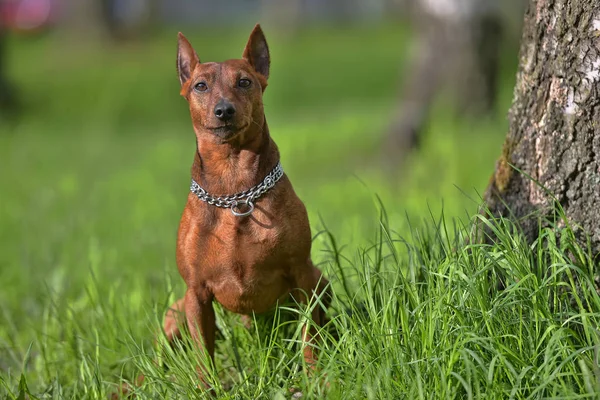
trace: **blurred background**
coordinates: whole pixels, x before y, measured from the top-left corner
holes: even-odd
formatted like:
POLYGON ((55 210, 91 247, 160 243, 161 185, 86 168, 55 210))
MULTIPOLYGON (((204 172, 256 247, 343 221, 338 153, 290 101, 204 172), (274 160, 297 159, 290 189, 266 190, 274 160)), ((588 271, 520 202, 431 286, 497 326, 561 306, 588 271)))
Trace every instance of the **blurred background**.
MULTIPOLYGON (((177 293, 184 287, 175 267, 175 235, 188 191, 195 142, 185 100, 180 97, 175 67, 177 31, 185 33, 204 62, 240 57, 254 23, 261 22, 271 49, 271 76, 264 102, 271 133, 281 150, 283 166, 308 209, 314 235, 326 226, 335 236, 338 243, 351 249, 368 246, 375 238, 383 203, 391 227, 398 236, 408 235, 408 227, 442 215, 466 219, 477 211, 477 205, 493 169, 507 129, 506 116, 511 100, 524 5, 522 0, 301 0, 1 0, 0 9, 0 282, 4 282, 0 302, 12 332, 20 332, 18 314, 39 315, 47 289, 76 302, 91 269, 96 267, 99 279, 144 303, 165 293, 165 274, 174 279, 177 293)), ((319 236, 315 241, 313 256, 318 263, 326 246, 319 236)))

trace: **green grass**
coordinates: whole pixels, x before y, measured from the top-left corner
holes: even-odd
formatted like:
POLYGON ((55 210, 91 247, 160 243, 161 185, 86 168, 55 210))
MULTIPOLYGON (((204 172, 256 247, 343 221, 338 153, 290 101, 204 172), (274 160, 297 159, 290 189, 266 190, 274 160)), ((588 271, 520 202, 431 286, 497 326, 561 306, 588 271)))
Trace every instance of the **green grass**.
MULTIPOLYGON (((332 320, 324 333, 318 377, 302 374, 297 317, 304 320, 307 310, 284 309, 259 317, 248 331, 235 316, 217 308, 219 332, 214 381, 218 396, 231 399, 290 398, 290 388, 300 389, 306 398, 583 398, 596 396, 600 374, 596 363, 598 296, 593 289, 590 256, 570 240, 570 230, 544 231, 539 242, 529 247, 507 221, 493 222, 501 237, 496 245, 464 245, 470 219, 493 168, 506 130, 505 116, 512 90, 512 69, 507 67, 497 116, 484 121, 456 120, 443 98, 437 105, 422 144, 394 176, 383 174, 378 150, 393 107, 408 41, 405 29, 389 24, 379 26, 313 28, 295 37, 278 36, 265 27, 272 54, 272 76, 264 103, 273 136, 281 149, 283 165, 307 207, 314 235, 313 257, 332 282, 335 295, 332 320), (507 290, 496 291, 497 277, 505 275, 507 290)), ((142 371, 149 377, 139 389, 139 398, 197 398, 195 368, 201 357, 198 351, 170 351, 161 337, 154 343, 165 308, 186 290, 175 265, 175 234, 187 192, 194 142, 185 102, 179 96, 174 67, 175 31, 161 34, 148 43, 102 47, 51 37, 34 40, 13 39, 11 71, 22 91, 27 113, 17 125, 0 124, 0 283, 0 398, 16 398, 27 392, 33 398, 105 398, 142 371)), ((239 57, 248 32, 186 32, 203 60, 239 57)), ((506 64, 512 67, 515 56, 507 56, 506 64)))

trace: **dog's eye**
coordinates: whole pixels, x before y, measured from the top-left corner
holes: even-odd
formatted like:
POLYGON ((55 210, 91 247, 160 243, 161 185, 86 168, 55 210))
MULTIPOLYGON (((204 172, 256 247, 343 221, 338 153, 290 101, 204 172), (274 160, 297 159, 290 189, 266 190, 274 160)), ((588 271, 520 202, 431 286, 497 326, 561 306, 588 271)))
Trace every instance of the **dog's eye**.
POLYGON ((250 86, 251 85, 251 81, 248 79, 240 79, 238 82, 238 86, 241 87, 246 88, 250 86))
POLYGON ((207 91, 208 87, 205 82, 198 82, 194 87, 195 90, 201 92, 207 91))

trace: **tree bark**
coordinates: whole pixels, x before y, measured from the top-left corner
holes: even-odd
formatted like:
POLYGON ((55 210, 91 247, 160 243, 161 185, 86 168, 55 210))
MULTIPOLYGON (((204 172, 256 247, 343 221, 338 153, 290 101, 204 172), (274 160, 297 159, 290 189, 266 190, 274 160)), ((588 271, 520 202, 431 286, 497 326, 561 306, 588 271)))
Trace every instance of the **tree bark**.
POLYGON ((570 223, 580 231, 590 235, 594 254, 600 254, 600 0, 531 0, 525 16, 520 54, 520 62, 512 107, 509 113, 510 127, 495 171, 483 198, 493 214, 516 217, 528 239, 533 240, 537 235, 539 217, 553 213, 556 200, 562 206, 570 223), (533 179, 512 168, 512 164, 533 179))

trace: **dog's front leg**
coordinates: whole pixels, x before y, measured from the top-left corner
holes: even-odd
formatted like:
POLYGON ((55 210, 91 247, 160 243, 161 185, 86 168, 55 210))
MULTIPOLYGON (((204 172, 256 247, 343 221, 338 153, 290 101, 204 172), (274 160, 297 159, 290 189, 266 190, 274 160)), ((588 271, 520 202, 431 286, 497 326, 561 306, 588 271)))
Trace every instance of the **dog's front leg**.
MULTIPOLYGON (((185 296, 185 311, 187 323, 190 333, 200 349, 205 349, 210 358, 209 362, 214 362, 215 334, 216 327, 215 322, 215 315, 212 303, 213 297, 207 289, 199 290, 195 290, 189 287, 185 296)), ((198 367, 198 373, 201 383, 205 388, 209 387, 206 377, 208 371, 206 365, 198 367)))
POLYGON ((314 346, 317 333, 317 326, 320 327, 324 325, 326 321, 326 310, 330 303, 331 297, 327 279, 321 274, 320 270, 315 267, 310 263, 307 267, 303 268, 297 278, 298 287, 301 291, 296 298, 302 304, 308 305, 313 294, 320 297, 320 304, 315 304, 313 308, 311 316, 314 323, 311 327, 307 323, 303 327, 303 340, 304 344, 303 353, 304 360, 309 368, 313 369, 317 360, 316 350, 314 346))

